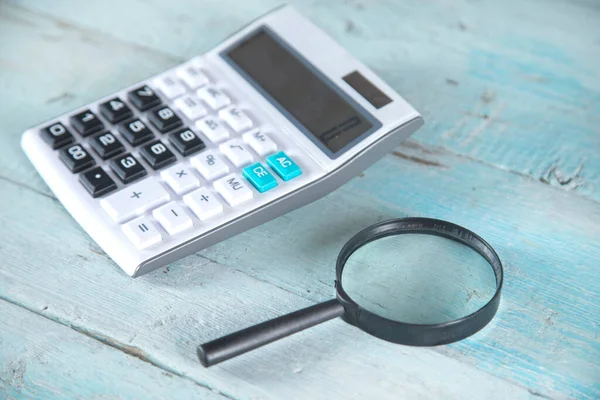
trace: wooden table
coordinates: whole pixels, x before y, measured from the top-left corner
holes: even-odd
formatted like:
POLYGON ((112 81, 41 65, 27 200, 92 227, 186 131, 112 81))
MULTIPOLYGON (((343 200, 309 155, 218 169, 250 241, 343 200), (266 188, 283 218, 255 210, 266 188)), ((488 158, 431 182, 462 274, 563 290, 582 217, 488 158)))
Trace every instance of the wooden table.
POLYGON ((600 398, 600 8, 593 0, 468 1, 293 1, 297 8, 378 73, 423 114, 427 124, 405 144, 326 198, 138 279, 129 278, 116 267, 63 209, 19 149, 20 134, 28 127, 99 98, 206 51, 240 27, 279 4, 275 0, 149 2, 108 0, 95 2, 26 0, 0 3, 0 365, 0 398, 64 399, 69 398, 135 399, 376 398, 600 398), (200 366, 194 353, 197 343, 329 298, 333 292, 332 262, 344 242, 355 232, 381 218, 426 216, 450 220, 478 232, 497 249, 506 267, 505 291, 497 318, 483 331, 461 343, 433 348, 414 348, 384 343, 336 320, 207 370, 200 366))

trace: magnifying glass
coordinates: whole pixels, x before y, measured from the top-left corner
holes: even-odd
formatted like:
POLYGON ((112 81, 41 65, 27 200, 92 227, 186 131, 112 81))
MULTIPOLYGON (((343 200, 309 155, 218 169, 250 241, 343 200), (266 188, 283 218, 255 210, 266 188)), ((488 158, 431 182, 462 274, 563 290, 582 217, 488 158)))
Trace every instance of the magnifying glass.
POLYGON ((393 343, 416 346, 432 346, 452 343, 468 337, 479 331, 492 320, 498 309, 503 281, 503 268, 499 257, 490 245, 476 234, 458 225, 440 220, 424 218, 405 218, 380 222, 359 232, 344 245, 337 259, 335 288, 337 293, 336 298, 256 325, 200 345, 197 350, 200 363, 206 367, 214 365, 308 328, 337 317, 373 336, 393 343))

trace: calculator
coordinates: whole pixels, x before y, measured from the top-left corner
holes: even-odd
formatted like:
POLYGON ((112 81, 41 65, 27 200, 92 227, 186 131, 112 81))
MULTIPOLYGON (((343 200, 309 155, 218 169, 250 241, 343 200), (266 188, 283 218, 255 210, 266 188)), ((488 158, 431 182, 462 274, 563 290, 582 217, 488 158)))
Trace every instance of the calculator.
POLYGON ((219 242, 318 199, 334 190, 392 150, 424 123, 420 114, 387 84, 292 7, 283 6, 254 21, 208 52, 99 100, 27 130, 22 137, 22 148, 43 179, 67 210, 98 245, 130 276, 138 276, 219 242))

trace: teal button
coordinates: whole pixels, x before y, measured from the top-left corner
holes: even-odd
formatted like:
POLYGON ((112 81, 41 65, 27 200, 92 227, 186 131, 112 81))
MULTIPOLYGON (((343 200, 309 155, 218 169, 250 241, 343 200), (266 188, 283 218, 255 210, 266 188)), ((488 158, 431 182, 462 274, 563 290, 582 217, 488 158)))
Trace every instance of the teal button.
POLYGON ((277 186, 277 182, 273 175, 260 163, 256 163, 252 165, 243 169, 243 174, 246 179, 250 181, 257 190, 262 193, 267 191, 277 186))
POLYGON ((267 163, 284 181, 288 181, 302 174, 302 172, 299 166, 288 156, 282 151, 278 153, 271 156, 267 157, 267 163))

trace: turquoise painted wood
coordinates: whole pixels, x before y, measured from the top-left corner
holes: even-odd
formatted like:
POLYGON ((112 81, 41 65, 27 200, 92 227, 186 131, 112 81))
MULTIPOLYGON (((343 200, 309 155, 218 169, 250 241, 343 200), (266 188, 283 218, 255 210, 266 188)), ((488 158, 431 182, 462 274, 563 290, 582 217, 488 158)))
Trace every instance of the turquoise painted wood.
POLYGON ((315 203, 136 280, 123 275, 61 207, 19 150, 20 133, 28 126, 105 95, 202 52, 277 3, 272 1, 218 2, 181 1, 174 4, 108 1, 104 2, 0 2, 0 322, 0 395, 10 398, 86 398, 97 392, 111 398, 204 398, 211 395, 237 399, 254 398, 596 398, 600 397, 600 245, 599 76, 600 52, 599 7, 590 1, 432 1, 425 6, 409 2, 359 1, 295 2, 298 8, 379 73, 424 113, 428 124, 408 142, 336 192, 315 203), (506 287, 498 317, 488 328, 463 342, 435 348, 412 348, 381 342, 336 320, 208 370, 201 368, 193 352, 198 343, 333 296, 333 262, 343 243, 356 231, 378 220, 411 215, 448 219, 478 232, 497 249, 506 266, 506 287), (109 6, 119 3, 118 14, 109 6), (138 17, 144 24, 129 24, 138 17))
POLYGON ((0 302, 0 318, 2 322, 0 333, 0 399, 34 398, 42 400, 68 397, 70 392, 80 398, 133 399, 163 399, 174 398, 174 393, 180 398, 226 399, 226 397, 186 379, 181 378, 147 364, 138 358, 138 353, 131 351, 131 355, 125 355, 121 352, 87 336, 82 335, 66 327, 7 302, 0 302))
MULTIPOLYGON (((406 1, 297 1, 290 2, 328 32, 346 48, 377 71, 424 114, 429 128, 420 131, 414 138, 420 143, 437 146, 571 190, 575 190, 599 200, 600 140, 600 85, 597 72, 600 56, 599 10, 595 1, 542 0, 518 1, 436 1, 426 6, 418 6, 406 1)), ((207 50, 252 19, 281 3, 275 0, 234 1, 235 6, 221 5, 226 3, 189 0, 151 6, 141 0, 130 0, 125 7, 120 0, 93 2, 82 7, 69 1, 42 2, 29 0, 17 2, 39 14, 57 17, 60 23, 43 24, 39 50, 49 61, 67 57, 71 62, 69 66, 62 65, 57 73, 63 80, 48 79, 45 64, 39 74, 55 83, 45 91, 40 103, 53 99, 63 108, 43 107, 43 116, 50 116, 114 91, 143 77, 207 50), (75 40, 73 49, 86 50, 78 58, 84 65, 77 65, 71 54, 61 53, 67 47, 53 48, 64 35, 75 40), (89 79, 89 57, 97 63, 97 71, 110 74, 111 79, 89 79), (74 83, 67 92, 64 82, 74 83), (159 56, 167 64, 157 64, 159 56), (132 25, 136 19, 147 22, 132 25)), ((11 62, 13 66, 21 64, 22 79, 28 79, 39 56, 25 47, 17 51, 30 55, 11 62)))

